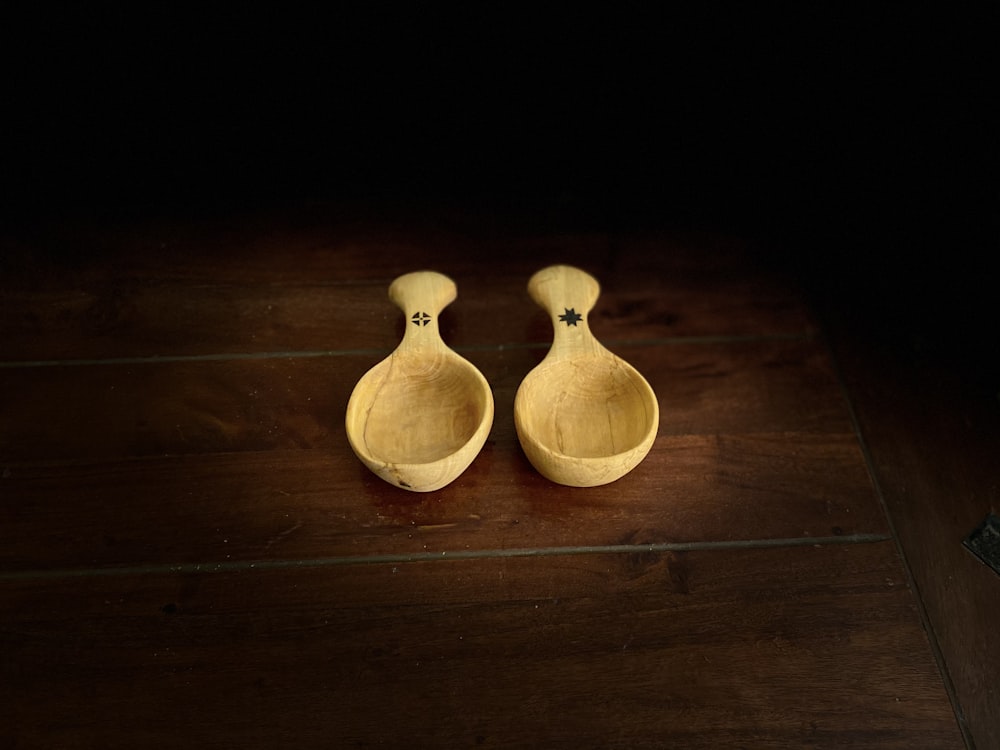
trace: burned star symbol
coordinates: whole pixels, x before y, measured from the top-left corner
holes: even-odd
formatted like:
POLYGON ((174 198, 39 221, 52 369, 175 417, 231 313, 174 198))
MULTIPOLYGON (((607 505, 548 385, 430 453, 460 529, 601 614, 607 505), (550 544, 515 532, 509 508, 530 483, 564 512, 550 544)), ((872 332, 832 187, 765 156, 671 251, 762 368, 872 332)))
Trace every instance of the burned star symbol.
POLYGON ((418 312, 414 313, 411 319, 414 324, 418 326, 425 326, 430 322, 431 316, 424 312, 418 312))
POLYGON ((564 308, 565 312, 564 314, 559 316, 559 320, 564 322, 568 325, 576 326, 579 321, 583 319, 583 316, 577 313, 574 308, 564 308))

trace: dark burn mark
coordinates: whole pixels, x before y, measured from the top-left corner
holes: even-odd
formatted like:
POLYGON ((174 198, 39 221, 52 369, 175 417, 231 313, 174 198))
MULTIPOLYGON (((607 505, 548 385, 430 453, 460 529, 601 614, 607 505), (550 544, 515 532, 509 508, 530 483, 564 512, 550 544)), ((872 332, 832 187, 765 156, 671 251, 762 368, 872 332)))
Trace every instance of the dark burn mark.
POLYGON ((677 553, 668 555, 667 563, 668 575, 670 583, 670 588, 673 592, 681 594, 690 594, 690 571, 684 553, 677 553))
POLYGON ((576 326, 579 321, 583 319, 583 316, 577 313, 574 308, 564 308, 564 314, 559 316, 559 320, 565 322, 569 326, 576 326))
POLYGON ((653 568, 657 566, 661 559, 660 553, 640 548, 634 552, 630 552, 625 556, 624 563, 625 571, 628 578, 632 579, 637 578, 646 574, 653 568))

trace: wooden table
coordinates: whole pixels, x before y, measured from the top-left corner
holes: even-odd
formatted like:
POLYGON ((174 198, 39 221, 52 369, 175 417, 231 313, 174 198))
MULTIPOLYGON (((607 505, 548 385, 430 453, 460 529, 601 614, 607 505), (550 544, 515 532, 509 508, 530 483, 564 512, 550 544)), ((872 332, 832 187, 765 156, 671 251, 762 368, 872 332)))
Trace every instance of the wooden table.
POLYGON ((429 219, 383 221, 322 205, 289 213, 194 220, 63 226, 6 237, 0 292, 0 640, 0 745, 8 747, 839 747, 958 748, 966 745, 898 541, 876 489, 856 422, 821 326, 798 281, 738 239, 698 233, 540 232, 445 214, 429 219), (577 264, 600 280, 603 293, 589 321, 596 337, 643 372, 661 401, 660 433, 646 461, 617 483, 587 490, 557 486, 532 471, 516 440, 512 412, 516 386, 547 350, 551 325, 524 288, 533 271, 553 262, 577 264), (398 343, 405 323, 385 294, 394 276, 428 267, 455 279, 459 297, 441 317, 443 339, 482 371, 495 391, 496 420, 483 452, 457 481, 437 493, 411 494, 377 479, 352 455, 344 431, 344 406, 356 381, 398 343))

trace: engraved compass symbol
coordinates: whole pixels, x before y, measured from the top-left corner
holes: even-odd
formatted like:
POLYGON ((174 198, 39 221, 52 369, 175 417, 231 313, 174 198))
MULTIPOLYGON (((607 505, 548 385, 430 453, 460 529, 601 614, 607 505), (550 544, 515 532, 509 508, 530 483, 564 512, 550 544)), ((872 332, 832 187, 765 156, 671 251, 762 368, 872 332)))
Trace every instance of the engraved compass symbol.
POLYGON ((412 315, 411 319, 414 324, 418 326, 425 326, 429 323, 431 319, 430 315, 424 312, 417 312, 412 315))
POLYGON ((559 316, 559 320, 565 322, 569 326, 571 325, 575 327, 579 321, 583 319, 583 316, 577 313, 574 308, 564 308, 565 313, 559 316))

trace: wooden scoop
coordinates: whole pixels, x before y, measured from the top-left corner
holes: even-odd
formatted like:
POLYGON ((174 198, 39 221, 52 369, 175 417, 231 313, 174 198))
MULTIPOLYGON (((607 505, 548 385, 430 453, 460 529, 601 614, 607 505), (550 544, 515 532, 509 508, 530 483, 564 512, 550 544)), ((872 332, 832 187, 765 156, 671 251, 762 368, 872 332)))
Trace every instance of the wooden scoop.
POLYGON ((366 373, 357 383, 347 404, 346 431, 352 450, 376 474, 388 482, 411 491, 426 492, 441 488, 459 476, 479 453, 491 429, 494 413, 494 399, 487 381, 474 366, 445 345, 439 335, 438 314, 457 297, 454 281, 437 272, 421 271, 398 277, 389 288, 389 298, 404 311, 407 323, 403 339, 393 353, 366 373))
POLYGON ((544 476, 557 483, 580 487, 602 485, 616 480, 634 468, 648 454, 658 430, 659 410, 656 395, 638 371, 602 346, 590 332, 586 317, 600 294, 599 283, 587 273, 572 267, 560 265, 542 269, 531 278, 527 287, 533 299, 553 316, 554 340, 546 358, 525 377, 516 394, 514 408, 515 425, 522 448, 532 465, 544 476))

